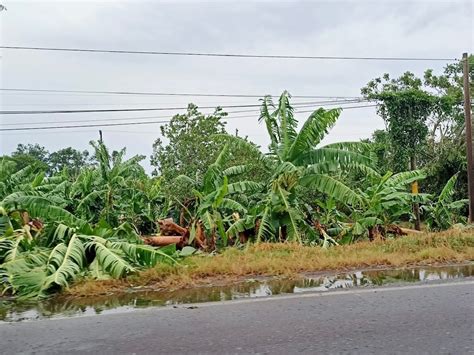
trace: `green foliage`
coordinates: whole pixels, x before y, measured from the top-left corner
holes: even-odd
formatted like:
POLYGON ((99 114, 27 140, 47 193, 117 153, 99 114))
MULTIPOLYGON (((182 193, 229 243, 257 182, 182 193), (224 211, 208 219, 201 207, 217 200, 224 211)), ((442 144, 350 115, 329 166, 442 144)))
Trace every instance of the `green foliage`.
POLYGON ((12 160, 15 162, 17 171, 29 166, 34 165, 43 169, 46 170, 48 166, 47 164, 49 152, 43 147, 37 144, 28 144, 26 145, 22 144, 18 144, 17 148, 11 155, 12 160))
POLYGON ((366 98, 378 102, 377 108, 379 115, 387 122, 387 132, 394 158, 393 167, 396 171, 403 171, 407 169, 409 159, 417 156, 426 144, 428 133, 427 121, 429 117, 433 112, 436 104, 436 97, 427 91, 422 90, 422 81, 415 77, 413 73, 407 72, 397 79, 391 79, 388 74, 384 74, 383 78, 377 78, 369 82, 361 91, 366 98))
POLYGON ((2 157, 0 161, 0 273, 3 291, 29 298, 46 297, 82 278, 106 279, 123 277, 162 262, 171 262, 197 251, 191 245, 208 251, 251 241, 293 241, 322 247, 393 234, 397 223, 412 219, 412 202, 421 204, 425 221, 431 230, 446 229, 463 220, 460 215, 466 204, 459 197, 464 195, 464 148, 455 131, 455 105, 450 99, 459 95, 457 66, 449 69, 442 78, 427 72, 424 84, 444 91, 443 97, 424 91, 422 81, 409 73, 395 80, 385 76, 369 83, 363 94, 379 103, 379 112, 387 121, 387 131, 375 131, 372 140, 361 142, 343 142, 322 146, 321 142, 337 121, 341 109, 317 109, 299 126, 290 102, 292 97, 285 91, 275 104, 269 96, 263 98, 259 120, 265 126, 270 142, 267 154, 243 137, 225 134, 223 119, 226 114, 219 108, 211 115, 202 115, 193 104, 184 115, 175 115, 168 125, 161 128, 166 144, 159 139, 155 142, 152 160, 157 176, 149 177, 140 164, 144 156, 126 158, 126 149, 110 152, 102 141, 92 142, 93 156, 67 148, 51 154, 38 145, 21 145, 11 157, 2 157), (157 249, 143 244, 141 236, 158 232, 158 220, 171 216, 186 230, 184 241, 188 245, 178 252, 175 247, 157 249), (430 194, 411 195, 409 184, 424 178, 430 194), (408 159, 415 155, 424 169, 406 172, 408 159), (433 135, 430 125, 434 118, 450 130, 433 135))
POLYGON ((209 166, 215 161, 217 152, 222 148, 221 143, 213 135, 224 133, 225 124, 220 118, 227 116, 221 109, 217 109, 214 114, 209 115, 205 115, 199 112, 197 106, 190 104, 186 113, 176 115, 171 119, 170 123, 160 127, 161 135, 166 139, 166 143, 159 137, 153 145, 153 153, 151 157, 151 163, 155 168, 154 175, 160 174, 163 178, 165 182, 164 190, 167 190, 169 195, 173 195, 181 197, 189 196, 186 185, 182 185, 174 179, 178 176, 183 175, 195 177, 202 176, 209 166))
POLYGON ((81 152, 70 147, 68 147, 49 154, 48 160, 49 170, 52 173, 58 173, 65 170, 69 174, 73 176, 77 176, 82 169, 89 165, 88 161, 89 159, 89 152, 85 150, 81 152))
POLYGON ((411 183, 425 178, 425 174, 422 171, 416 170, 393 174, 389 172, 375 181, 373 185, 364 190, 358 190, 363 202, 362 209, 354 212, 352 217, 359 225, 363 227, 364 232, 377 225, 381 225, 385 227, 395 223, 400 222, 402 217, 412 216, 411 205, 416 197, 420 198, 420 195, 415 196, 408 190, 411 183))
POLYGON ((74 176, 78 174, 81 168, 83 168, 89 165, 89 152, 85 151, 81 152, 70 147, 58 150, 58 151, 50 153, 43 147, 37 144, 18 144, 17 148, 8 159, 15 163, 15 170, 20 170, 28 166, 33 166, 48 173, 50 175, 64 171, 74 176))
POLYGON ((448 181, 437 198, 430 203, 423 207, 427 214, 426 222, 430 230, 442 230, 447 229, 456 223, 465 222, 465 218, 460 217, 459 210, 463 208, 467 205, 468 200, 464 199, 460 200, 454 200, 453 198, 455 194, 455 186, 458 178, 458 174, 454 174, 448 181))
POLYGON ((65 171, 48 177, 42 168, 35 165, 25 167, 19 170, 13 160, 4 157, 0 162, 0 274, 3 279, 3 292, 10 292, 26 298, 46 297, 53 292, 67 287, 72 282, 82 277, 103 278, 116 278, 124 276, 146 267, 152 267, 159 262, 174 262, 173 251, 168 252, 144 245, 136 231, 148 232, 156 229, 155 223, 163 211, 160 179, 147 177, 139 162, 144 158, 139 156, 124 160, 125 150, 110 153, 102 142, 91 142, 95 152, 96 165, 85 168, 76 176, 65 171))
POLYGON ((227 245, 228 241, 228 234, 225 233, 225 225, 228 224, 230 216, 234 213, 247 214, 247 209, 238 201, 239 197, 248 193, 256 192, 262 189, 262 185, 258 183, 250 181, 240 181, 229 184, 229 176, 242 174, 243 166, 236 166, 223 169, 230 155, 230 143, 227 143, 223 148, 213 164, 211 164, 202 179, 195 180, 185 175, 178 176, 177 178, 192 187, 194 198, 188 199, 183 203, 179 203, 182 209, 181 213, 183 216, 187 213, 188 218, 183 218, 193 231, 197 229, 204 229, 203 235, 198 237, 198 242, 204 247, 215 247, 216 243, 223 245, 227 245))
POLYGON ((152 267, 159 262, 174 262, 174 258, 163 251, 142 244, 130 228, 123 226, 114 229, 108 228, 95 230, 85 223, 80 223, 80 227, 71 227, 53 222, 47 222, 62 219, 56 216, 68 215, 67 211, 57 212, 54 216, 49 214, 44 218, 45 224, 35 219, 52 208, 44 200, 35 202, 41 206, 37 207, 38 214, 29 213, 36 218, 26 223, 24 215, 14 210, 7 210, 2 206, 3 213, 1 217, 3 231, 0 240, 0 273, 4 279, 3 292, 9 291, 24 298, 44 298, 59 289, 67 288, 71 282, 81 277, 104 278, 110 277, 118 278, 134 272, 141 267, 152 267), (121 236, 121 231, 126 231, 134 242, 129 242, 121 236))
MULTIPOLYGON (((171 119, 170 123, 160 127, 161 133, 165 140, 160 138, 155 141, 151 158, 151 163, 155 168, 152 174, 161 176, 163 180, 163 192, 169 198, 187 199, 194 198, 184 181, 175 178, 181 175, 201 179, 210 166, 214 163, 219 153, 227 142, 222 136, 225 132, 225 122, 221 119, 228 115, 219 108, 211 115, 206 115, 199 112, 197 106, 190 104, 186 113, 176 115, 171 119)), ((251 179, 258 182, 264 181, 265 171, 259 163, 258 159, 257 146, 251 143, 251 148, 247 145, 232 146, 223 168, 227 168, 235 166, 246 166, 238 174, 232 173, 244 179, 251 179)))
POLYGON ((457 174, 457 187, 455 193, 455 199, 461 199, 467 196, 467 173, 466 150, 464 142, 445 138, 439 142, 429 142, 427 149, 423 155, 420 163, 427 172, 427 178, 424 182, 423 186, 425 191, 431 195, 436 196, 440 194, 450 177, 457 174))
MULTIPOLYGON (((459 62, 449 64, 444 69, 443 74, 439 75, 435 75, 432 69, 426 70, 424 74, 424 85, 429 88, 434 90, 440 98, 439 106, 437 106, 435 114, 431 123, 431 135, 433 139, 436 133, 442 137, 448 136, 458 139, 464 125, 463 102, 463 63, 459 62)), ((470 87, 471 96, 474 96, 474 55, 469 55, 468 59, 470 63, 470 87)))
MULTIPOLYGON (((423 190, 433 195, 439 195, 450 177, 459 172, 458 187, 456 191, 456 199, 460 199, 467 194, 464 121, 463 95, 462 62, 447 64, 442 74, 437 74, 431 69, 426 70, 422 79, 416 78, 412 73, 406 73, 396 80, 391 80, 388 75, 371 81, 361 92, 368 98, 375 98, 379 103, 380 114, 385 118, 383 95, 377 98, 378 94, 387 93, 395 95, 405 92, 429 93, 432 101, 431 111, 424 122, 425 127, 421 127, 420 132, 424 135, 428 129, 425 141, 421 141, 416 153, 418 166, 426 171, 427 177, 423 185, 423 190)), ((399 152, 397 140, 393 141, 389 126, 387 131, 375 132, 372 140, 374 144, 374 151, 378 159, 377 165, 381 167, 380 172, 406 170, 408 158, 403 153, 410 153, 405 149, 399 152)), ((471 98, 474 97, 474 65, 470 65, 471 98)), ((404 127, 404 122, 397 122, 397 136, 404 127)), ((412 105, 407 98, 407 109, 417 108, 417 104, 412 105)), ((469 61, 474 63, 474 55, 469 55, 469 61)), ((411 132, 411 127, 407 127, 406 132, 411 132)))
MULTIPOLYGON (((430 126, 430 138, 427 150, 422 162, 428 173, 426 190, 433 195, 439 195, 450 177, 458 173, 457 186, 454 199, 461 199, 467 195, 465 132, 464 131, 465 122, 464 118, 462 62, 447 64, 442 75, 435 75, 431 69, 424 72, 424 85, 435 91, 442 100, 433 117, 430 126)), ((471 100, 474 96, 474 55, 469 55, 470 68, 471 100)))
MULTIPOLYGON (((370 159, 357 151, 358 143, 342 143, 316 148, 329 130, 335 123, 340 113, 337 109, 330 110, 318 109, 309 116, 299 131, 297 129, 298 122, 294 117, 289 94, 284 92, 275 106, 270 96, 265 97, 262 102, 260 121, 265 124, 270 140, 269 155, 261 155, 260 160, 272 172, 265 184, 266 188, 264 192, 257 196, 255 205, 249 208, 250 218, 240 219, 230 226, 227 233, 239 233, 255 225, 255 241, 268 240, 280 241, 289 240, 322 243, 327 246, 327 235, 318 235, 311 225, 311 216, 306 215, 298 193, 301 188, 311 189, 349 205, 359 203, 359 196, 331 174, 341 170, 356 169, 370 163, 370 159)), ((241 139, 238 144, 246 144, 241 139)))

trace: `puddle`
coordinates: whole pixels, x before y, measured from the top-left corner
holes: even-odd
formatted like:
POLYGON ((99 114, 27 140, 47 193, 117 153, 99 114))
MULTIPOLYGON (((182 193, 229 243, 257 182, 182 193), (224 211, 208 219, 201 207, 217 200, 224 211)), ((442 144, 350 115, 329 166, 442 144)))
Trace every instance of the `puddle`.
POLYGON ((465 277, 474 276, 474 264, 470 265, 416 268, 392 270, 378 270, 358 271, 347 273, 340 273, 329 276, 309 276, 303 279, 296 280, 280 279, 250 280, 229 286, 202 287, 169 292, 131 289, 126 293, 72 299, 60 302, 54 299, 31 303, 0 298, 0 321, 18 321, 70 316, 78 316, 133 311, 134 309, 155 306, 164 306, 204 302, 232 300, 244 298, 252 298, 265 297, 273 295, 307 292, 325 292, 329 290, 359 287, 378 286, 393 283, 399 283, 455 279, 465 277))

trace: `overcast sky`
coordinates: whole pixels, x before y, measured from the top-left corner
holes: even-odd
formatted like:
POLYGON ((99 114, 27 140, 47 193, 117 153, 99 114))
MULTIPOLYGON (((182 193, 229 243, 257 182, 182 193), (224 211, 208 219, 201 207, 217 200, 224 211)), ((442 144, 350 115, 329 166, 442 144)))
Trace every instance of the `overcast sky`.
MULTIPOLYGON (((14 46, 62 47, 139 50, 335 56, 394 56, 459 58, 462 53, 473 49, 473 2, 469 0, 432 1, 291 1, 287 2, 238 0, 213 2, 195 1, 40 1, 0 0, 7 10, 0 12, 1 45, 14 46)), ((361 88, 371 79, 387 72, 394 76, 409 70, 421 75, 428 67, 440 73, 446 62, 407 62, 250 59, 44 52, 1 50, 1 88, 11 88, 188 93, 254 94, 278 94, 285 89, 294 95, 359 96, 361 88)), ((191 101, 200 106, 258 104, 258 98, 215 98, 58 94, 24 94, 1 92, 1 110, 31 110, 115 108, 180 107, 191 101)), ((71 129, 0 132, 0 155, 13 151, 19 143, 39 143, 51 151, 70 146, 79 149, 89 149, 89 141, 98 137, 98 128, 76 128, 71 129)), ((95 120, 152 116, 159 120, 170 118, 176 111, 146 112, 0 116, 0 127, 41 126, 62 125, 68 121, 95 120)), ((369 137, 374 130, 385 126, 372 107, 345 110, 325 142, 356 140, 369 137)), ((102 128, 106 143, 114 149, 126 147, 129 154, 151 154, 153 141, 159 136, 159 124, 102 128)), ((240 134, 263 146, 267 145, 264 127, 257 124, 257 113, 236 113, 227 123, 228 130, 233 133, 237 127, 240 134)), ((294 98, 294 102, 317 100, 294 98)), ((309 114, 303 113, 296 116, 301 119, 309 114)))

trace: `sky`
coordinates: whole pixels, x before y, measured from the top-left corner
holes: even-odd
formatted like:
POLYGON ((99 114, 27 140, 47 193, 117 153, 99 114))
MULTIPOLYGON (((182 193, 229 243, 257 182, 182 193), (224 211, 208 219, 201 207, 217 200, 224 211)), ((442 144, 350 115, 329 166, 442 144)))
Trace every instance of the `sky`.
MULTIPOLYGON (((471 0, 429 1, 378 0, 330 1, 138 1, 40 1, 0 0, 7 10, 0 12, 0 39, 3 46, 62 47, 146 51, 236 53, 272 55, 460 58, 463 52, 473 52, 474 6, 471 0)), ((360 90, 368 81, 385 73, 395 77, 409 70, 420 76, 426 68, 432 68, 439 74, 447 63, 442 61, 364 61, 190 57, 121 54, 24 51, 0 49, 0 88, 106 91, 277 95, 286 90, 295 95, 360 97, 360 90)), ((0 91, 0 110, 39 110, 145 108, 186 107, 190 101, 202 107, 222 105, 259 105, 258 98, 199 97, 89 94, 26 93, 0 91)), ((183 110, 168 111, 27 115, 0 115, 0 128, 35 127, 155 121, 165 121, 183 110)), ((89 141, 98 138, 99 127, 18 131, 0 131, 0 155, 11 153, 19 143, 38 143, 51 152, 69 146, 81 150, 90 148, 89 141)), ((128 156, 139 154, 150 156, 154 140, 160 136, 159 123, 154 124, 102 127, 104 141, 113 149, 127 148, 128 156)), ((322 143, 352 141, 370 137, 373 131, 385 126, 372 107, 343 110, 339 120, 322 143)), ((266 149, 268 142, 264 126, 258 124, 258 116, 256 112, 228 114, 227 128, 230 133, 238 132, 266 149)), ((293 98, 292 103, 310 102, 316 106, 319 99, 293 98)), ((296 117, 302 122, 310 113, 297 113, 296 117)), ((148 157, 144 164, 147 170, 151 170, 148 157)), ((209 114, 212 109, 201 109, 209 114)), ((236 107, 227 111, 240 111, 236 107)))

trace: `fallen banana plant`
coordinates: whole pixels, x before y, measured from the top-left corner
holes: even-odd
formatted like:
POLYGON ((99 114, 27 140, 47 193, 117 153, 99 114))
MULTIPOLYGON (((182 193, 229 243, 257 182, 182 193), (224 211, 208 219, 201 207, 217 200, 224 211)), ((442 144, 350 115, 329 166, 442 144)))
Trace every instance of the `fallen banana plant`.
POLYGON ((94 228, 90 226, 86 228, 70 227, 61 223, 40 223, 36 219, 34 224, 28 219, 24 219, 25 212, 12 211, 8 213, 3 207, 0 211, 0 275, 2 282, 0 290, 24 298, 44 298, 69 286, 71 282, 83 278, 103 279, 124 277, 141 269, 155 266, 159 262, 175 263, 175 248, 166 248, 160 249, 144 244, 133 231, 131 227, 125 224, 115 228, 94 228))

